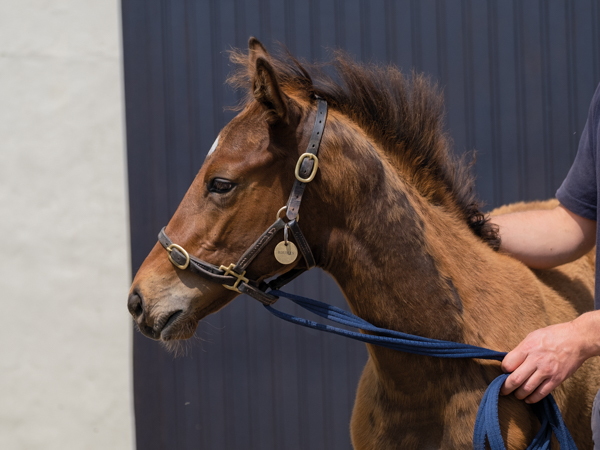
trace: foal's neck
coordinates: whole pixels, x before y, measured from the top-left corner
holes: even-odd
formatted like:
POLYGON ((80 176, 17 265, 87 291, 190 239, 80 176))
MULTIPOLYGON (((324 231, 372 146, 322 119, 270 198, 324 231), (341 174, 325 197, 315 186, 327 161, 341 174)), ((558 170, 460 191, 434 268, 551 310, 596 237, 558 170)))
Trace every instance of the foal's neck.
POLYGON ((460 236, 469 232, 466 226, 462 227, 452 219, 451 214, 439 213, 436 217, 420 202, 416 202, 407 193, 395 192, 395 205, 389 205, 391 211, 364 211, 362 219, 354 220, 330 250, 331 258, 327 269, 339 283, 352 308, 362 317, 378 326, 439 339, 462 341, 463 323, 462 324, 463 304, 455 284, 455 274, 450 274, 445 268, 454 261, 470 268, 469 254, 474 253, 474 249, 469 247, 468 237, 460 236), (461 254, 452 254, 453 250, 445 246, 443 233, 449 239, 465 239, 461 254))
MULTIPOLYGON (((322 267, 334 277, 342 289, 353 311, 361 317, 377 326, 433 338, 474 344, 472 330, 465 326, 465 306, 461 298, 461 287, 467 285, 460 275, 467 272, 470 278, 480 278, 482 269, 482 260, 493 257, 493 251, 477 238, 450 208, 432 205, 398 175, 388 162, 378 159, 378 163, 360 161, 358 171, 377 174, 359 198, 350 199, 348 193, 331 201, 343 204, 336 215, 343 216, 343 226, 336 227, 329 235, 323 251, 322 267)), ((377 368, 394 376, 400 375, 409 368, 403 363, 413 356, 373 346, 367 346, 377 368)), ((427 371, 430 364, 440 365, 429 357, 418 362, 420 370, 427 371)), ((356 150, 358 140, 354 139, 352 148, 342 150, 347 156, 356 150)), ((334 190, 340 190, 340 182, 327 193, 334 197, 334 190)), ((341 171, 352 174, 352 167, 341 167, 341 171)))

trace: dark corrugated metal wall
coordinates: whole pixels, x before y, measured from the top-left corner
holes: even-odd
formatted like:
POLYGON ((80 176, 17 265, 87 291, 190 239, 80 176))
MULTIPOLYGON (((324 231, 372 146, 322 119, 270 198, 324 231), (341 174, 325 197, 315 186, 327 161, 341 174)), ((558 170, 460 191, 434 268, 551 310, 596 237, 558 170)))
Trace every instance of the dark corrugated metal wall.
MULTIPOLYGON (((239 96, 223 83, 229 71, 226 49, 245 46, 251 34, 273 49, 273 40, 283 42, 296 56, 324 60, 329 55, 327 48, 343 48, 361 60, 395 64, 406 70, 425 71, 445 89, 448 125, 457 153, 477 148, 478 194, 490 207, 509 202, 551 197, 565 175, 574 156, 591 97, 600 77, 600 5, 594 0, 563 1, 389 0, 313 0, 305 1, 245 0, 122 0, 132 260, 134 273, 156 241, 156 234, 174 212, 218 132, 234 114, 223 108, 236 103, 239 96)), ((175 357, 136 332, 134 342, 134 379, 137 449, 349 449, 348 424, 356 385, 367 354, 362 345, 276 321, 251 299, 241 296, 224 310, 204 320, 184 357, 175 357)), ((294 283, 292 290, 344 306, 345 302, 333 281, 315 270, 294 283)))

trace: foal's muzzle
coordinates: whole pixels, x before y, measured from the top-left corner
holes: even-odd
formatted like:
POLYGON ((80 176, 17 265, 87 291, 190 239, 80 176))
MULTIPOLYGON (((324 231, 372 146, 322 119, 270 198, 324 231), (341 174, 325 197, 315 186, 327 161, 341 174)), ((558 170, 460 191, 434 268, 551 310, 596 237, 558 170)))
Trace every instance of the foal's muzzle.
POLYGON ((129 295, 128 302, 128 307, 129 311, 137 325, 139 329, 144 335, 153 339, 160 339, 160 331, 157 332, 147 325, 146 321, 147 315, 145 309, 142 295, 135 290, 129 295))

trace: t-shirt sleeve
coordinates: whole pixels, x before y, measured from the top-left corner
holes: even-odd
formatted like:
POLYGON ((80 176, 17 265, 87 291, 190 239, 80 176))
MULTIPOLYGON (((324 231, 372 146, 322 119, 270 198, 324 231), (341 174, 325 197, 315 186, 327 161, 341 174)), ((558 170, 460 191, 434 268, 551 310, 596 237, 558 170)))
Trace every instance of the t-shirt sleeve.
POLYGON ((597 220, 597 193, 598 187, 596 177, 596 152, 598 128, 600 124, 599 120, 600 106, 600 85, 592 100, 587 121, 580 140, 577 154, 566 178, 556 193, 557 198, 563 206, 575 214, 593 220, 597 220))

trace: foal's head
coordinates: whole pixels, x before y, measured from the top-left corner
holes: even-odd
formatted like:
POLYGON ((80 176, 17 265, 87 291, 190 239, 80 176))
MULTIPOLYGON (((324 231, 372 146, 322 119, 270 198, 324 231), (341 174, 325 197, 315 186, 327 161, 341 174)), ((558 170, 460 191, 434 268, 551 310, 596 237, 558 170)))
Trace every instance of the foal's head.
MULTIPOLYGON (((204 163, 165 231, 171 240, 186 250, 189 254, 219 267, 235 263, 249 246, 275 221, 280 208, 285 205, 293 183, 296 160, 309 140, 315 115, 315 98, 294 99, 284 93, 279 84, 269 54, 257 40, 251 39, 249 43, 250 50, 244 65, 252 84, 250 96, 243 109, 220 133, 204 163)), ((176 267, 170 262, 163 247, 157 244, 141 266, 133 282, 128 303, 129 309, 142 333, 155 339, 167 340, 188 338, 192 336, 199 320, 223 307, 238 294, 234 291, 226 289, 220 284, 176 267)), ((259 281, 291 269, 298 264, 304 263, 300 258, 284 266, 273 257, 274 246, 284 238, 281 231, 281 238, 276 238, 261 252, 248 269, 246 277, 259 281)))
MULTIPOLYGON (((371 234, 378 232, 383 216, 395 221, 386 225, 396 228, 401 217, 394 213, 398 197, 389 194, 383 201, 384 187, 401 190, 408 186, 415 195, 462 220, 480 237, 494 244, 496 236, 474 202, 473 183, 465 164, 455 161, 450 153, 441 123, 441 98, 421 75, 409 80, 396 69, 362 66, 339 54, 334 66, 339 78, 332 77, 316 66, 303 66, 291 57, 272 59, 258 40, 250 39, 248 55, 235 51, 231 57, 240 68, 232 77, 233 84, 247 88, 248 97, 243 110, 222 130, 201 169, 166 229, 171 240, 191 255, 218 267, 233 264, 274 221, 281 207, 285 205, 293 185, 295 164, 308 144, 317 112, 317 96, 324 98, 331 108, 319 155, 321 162, 315 178, 307 188, 302 205, 300 226, 322 268, 330 269, 329 248, 340 240, 341 230, 352 229, 361 220, 371 234)), ((192 337, 199 320, 227 304, 238 294, 212 279, 206 279, 171 263, 164 248, 157 243, 134 278, 128 306, 141 331, 149 337, 165 341, 192 337)), ((289 264, 280 264, 273 255, 275 245, 283 239, 283 231, 272 241, 249 266, 246 277, 257 282, 305 264, 301 257, 289 264)), ((360 247, 360 237, 354 241, 360 247)))

